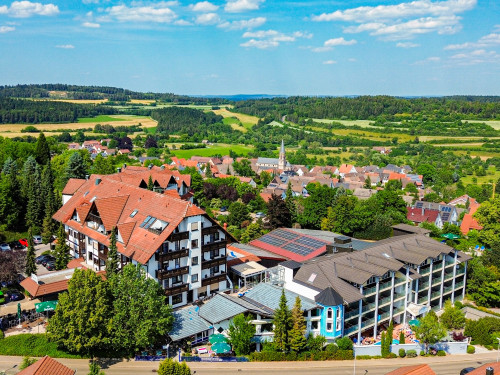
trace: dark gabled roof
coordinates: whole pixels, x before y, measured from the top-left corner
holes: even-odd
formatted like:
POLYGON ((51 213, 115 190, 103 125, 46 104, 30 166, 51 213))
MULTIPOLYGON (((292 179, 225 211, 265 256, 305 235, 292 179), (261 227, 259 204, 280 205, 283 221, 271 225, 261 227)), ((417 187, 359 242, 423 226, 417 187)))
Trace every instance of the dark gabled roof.
POLYGON ((401 230, 402 231, 410 233, 422 234, 426 234, 432 232, 429 230, 421 227, 400 223, 402 224, 393 225, 392 228, 401 230))
POLYGON ((293 260, 290 260, 280 263, 281 266, 291 269, 296 269, 301 267, 302 265, 302 263, 297 262, 293 260))
POLYGON ((333 306, 342 305, 343 303, 343 299, 333 288, 329 287, 325 289, 322 292, 315 296, 315 302, 316 302, 324 306, 333 306))

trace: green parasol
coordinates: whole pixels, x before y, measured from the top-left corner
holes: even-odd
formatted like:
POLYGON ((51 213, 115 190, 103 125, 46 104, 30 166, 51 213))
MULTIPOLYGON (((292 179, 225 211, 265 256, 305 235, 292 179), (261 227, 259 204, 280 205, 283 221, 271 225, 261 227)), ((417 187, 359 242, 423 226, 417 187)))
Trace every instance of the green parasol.
POLYGON ((220 334, 211 334, 209 338, 209 342, 212 344, 223 343, 227 343, 228 341, 226 337, 224 335, 220 334))
POLYGON ((217 354, 222 354, 227 353, 231 351, 231 346, 226 342, 221 342, 214 344, 211 346, 211 350, 217 354))
POLYGON ((411 320, 408 322, 410 326, 416 326, 416 327, 420 326, 420 321, 418 320, 411 320))
POLYGON ((45 301, 47 302, 36 303, 35 306, 36 312, 41 313, 39 312, 54 311, 58 303, 58 301, 45 301))
POLYGON ((21 305, 19 302, 17 305, 17 315, 19 322, 21 319, 21 305))
POLYGON ((445 233, 447 234, 442 234, 441 237, 446 238, 450 240, 454 240, 460 238, 460 236, 452 233, 445 233))

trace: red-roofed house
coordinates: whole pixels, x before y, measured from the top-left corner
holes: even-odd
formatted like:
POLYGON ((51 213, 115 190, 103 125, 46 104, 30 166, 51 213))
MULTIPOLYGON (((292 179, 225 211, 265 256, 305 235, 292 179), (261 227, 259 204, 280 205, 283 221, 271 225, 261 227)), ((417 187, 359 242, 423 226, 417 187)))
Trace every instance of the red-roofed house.
POLYGON ((171 304, 175 307, 181 306, 218 291, 226 290, 231 284, 227 277, 226 252, 226 244, 232 241, 232 237, 202 210, 191 203, 172 195, 158 193, 141 188, 135 184, 129 184, 113 175, 104 176, 92 175, 72 195, 52 218, 64 224, 71 253, 76 258, 82 257, 87 266, 97 271, 102 271, 105 267, 112 228, 117 228, 117 248, 120 255, 120 268, 129 262, 143 265, 148 277, 158 282, 163 286, 171 304))
POLYGON ((33 364, 18 373, 18 375, 75 375, 76 371, 69 368, 49 356, 45 356, 37 361, 33 364))
POLYGON ((466 235, 468 234, 470 230, 482 230, 483 228, 477 221, 474 217, 475 213, 480 206, 480 204, 473 198, 469 198, 469 212, 466 214, 464 216, 461 223, 460 229, 463 234, 466 235))
POLYGON ((443 222, 439 210, 428 209, 422 208, 417 208, 407 207, 407 220, 411 221, 417 225, 423 222, 426 222, 434 224, 441 229, 443 228, 443 222))
POLYGON ((419 364, 417 365, 413 365, 409 366, 401 367, 395 370, 389 372, 385 375, 436 375, 436 373, 432 370, 428 364, 419 364))

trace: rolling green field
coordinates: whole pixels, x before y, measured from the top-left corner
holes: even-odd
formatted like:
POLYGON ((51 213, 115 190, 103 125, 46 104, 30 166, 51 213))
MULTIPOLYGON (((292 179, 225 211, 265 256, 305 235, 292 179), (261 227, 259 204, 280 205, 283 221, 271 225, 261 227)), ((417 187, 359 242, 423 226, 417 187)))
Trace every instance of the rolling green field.
POLYGON ((336 120, 326 119, 313 119, 314 122, 321 123, 332 123, 334 122, 339 123, 346 126, 352 126, 356 125, 361 127, 372 128, 379 128, 370 124, 374 122, 371 120, 340 120, 334 119, 336 120))
POLYGON ((117 117, 114 117, 106 115, 99 115, 99 116, 87 118, 79 118, 78 121, 80 123, 86 123, 105 122, 125 121, 125 119, 117 117))
POLYGON ((490 121, 472 120, 464 120, 461 122, 465 122, 466 121, 470 123, 483 123, 490 126, 496 130, 500 130, 500 121, 493 121, 495 120, 490 121))
POLYGON ((199 156, 206 157, 218 155, 228 155, 230 150, 239 154, 246 154, 254 148, 250 146, 238 145, 234 145, 220 144, 218 145, 212 145, 205 148, 194 149, 188 150, 171 150, 171 154, 172 154, 180 158, 188 159, 192 156, 199 156))
POLYGON ((462 178, 461 179, 464 185, 471 184, 473 183, 472 179, 475 177, 477 180, 477 184, 480 185, 484 183, 490 183, 490 179, 491 180, 495 183, 497 182, 500 177, 500 171, 496 171, 495 167, 490 167, 487 172, 487 176, 466 176, 462 178))

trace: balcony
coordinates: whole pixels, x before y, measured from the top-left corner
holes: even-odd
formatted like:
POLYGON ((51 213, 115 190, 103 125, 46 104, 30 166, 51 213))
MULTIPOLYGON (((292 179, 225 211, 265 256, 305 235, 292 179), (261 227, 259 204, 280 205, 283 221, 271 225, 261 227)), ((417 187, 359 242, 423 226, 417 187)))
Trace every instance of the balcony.
POLYGON ((190 267, 186 266, 185 267, 181 267, 169 270, 162 269, 154 271, 156 272, 156 278, 159 280, 163 280, 181 275, 187 274, 189 272, 189 268, 190 267))
POLYGON ((172 242, 189 239, 189 231, 185 231, 183 232, 173 233, 169 236, 167 240, 171 242, 172 242))
POLYGON ((212 227, 202 228, 202 235, 209 235, 214 234, 219 232, 219 230, 218 226, 210 226, 212 227))
POLYGON ((222 248, 225 248, 227 244, 227 241, 225 240, 220 240, 220 241, 204 244, 202 246, 202 251, 205 252, 218 250, 222 248))
POLYGON ((226 280, 226 274, 224 271, 222 274, 218 275, 216 275, 204 278, 202 281, 202 286, 205 286, 220 282, 226 280))
POLYGON ((165 295, 168 296, 176 295, 189 290, 189 284, 185 283, 180 283, 169 288, 165 289, 165 295))
POLYGON ((223 255, 219 257, 218 258, 205 261, 206 260, 202 261, 202 269, 206 269, 211 268, 216 266, 225 265, 227 260, 226 255, 223 255))
POLYGON ((175 251, 171 251, 164 253, 156 253, 155 258, 155 259, 161 263, 172 260, 184 257, 187 257, 189 254, 189 249, 180 249, 182 250, 175 251))

